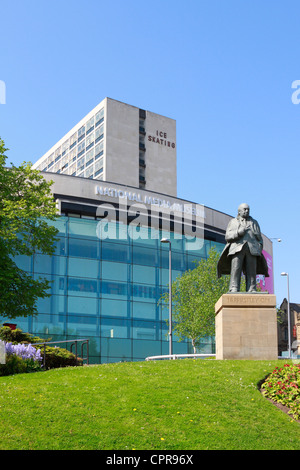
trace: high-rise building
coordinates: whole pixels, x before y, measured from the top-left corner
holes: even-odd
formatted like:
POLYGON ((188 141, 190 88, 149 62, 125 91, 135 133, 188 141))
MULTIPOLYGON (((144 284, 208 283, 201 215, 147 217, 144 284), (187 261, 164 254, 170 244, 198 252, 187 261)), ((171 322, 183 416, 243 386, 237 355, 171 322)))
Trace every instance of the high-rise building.
POLYGON ((176 121, 171 119, 106 97, 32 166, 35 168, 44 171, 119 183, 142 189, 165 193, 173 196, 177 196, 176 145, 176 121))

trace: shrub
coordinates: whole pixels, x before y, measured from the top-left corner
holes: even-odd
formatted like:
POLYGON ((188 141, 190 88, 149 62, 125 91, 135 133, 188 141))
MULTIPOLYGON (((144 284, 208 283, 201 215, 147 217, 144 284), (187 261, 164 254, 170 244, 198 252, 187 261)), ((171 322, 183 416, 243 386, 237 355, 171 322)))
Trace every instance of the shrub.
POLYGON ((11 328, 7 326, 2 326, 0 329, 0 339, 1 339, 6 342, 19 343, 25 343, 23 342, 32 343, 50 341, 35 336, 31 334, 23 332, 21 329, 16 328, 15 330, 11 330, 11 328))
MULTIPOLYGON (((45 369, 50 369, 54 368, 71 366, 82 365, 83 363, 82 359, 78 358, 76 362, 76 357, 74 354, 63 348, 46 346, 45 351, 45 369)), ((52 340, 40 338, 31 334, 24 332, 20 329, 11 330, 9 326, 2 326, 0 329, 0 338, 7 343, 14 345, 21 350, 25 346, 24 343, 34 344, 37 343, 42 343, 52 340), (22 345, 18 344, 22 342, 22 345)), ((43 365, 44 350, 44 346, 40 345, 35 346, 39 352, 39 354, 43 365)))
POLYGON ((262 393, 267 397, 289 408, 289 412, 293 417, 295 419, 300 419, 300 364, 291 364, 293 365, 285 364, 282 368, 276 367, 268 377, 262 386, 262 393))
MULTIPOLYGON (((54 347, 46 346, 45 349, 45 368, 48 369, 63 367, 82 365, 83 361, 78 357, 76 362, 76 357, 74 354, 63 348, 54 347)), ((36 346, 41 348, 41 355, 43 358, 44 352, 44 346, 36 346)))
POLYGON ((12 345, 12 343, 5 343, 6 355, 6 360, 5 364, 0 364, 0 376, 12 375, 12 374, 33 372, 41 370, 41 363, 40 365, 42 359, 39 350, 37 350, 30 345, 24 345, 20 344, 16 345, 12 345))

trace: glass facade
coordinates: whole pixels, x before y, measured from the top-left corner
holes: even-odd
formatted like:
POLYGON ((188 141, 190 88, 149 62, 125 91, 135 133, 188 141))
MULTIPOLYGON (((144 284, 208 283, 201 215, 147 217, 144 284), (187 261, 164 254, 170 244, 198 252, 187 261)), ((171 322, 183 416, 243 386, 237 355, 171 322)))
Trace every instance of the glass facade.
MULTIPOLYGON (((168 354, 168 307, 162 306, 159 302, 161 295, 168 290, 169 268, 169 246, 160 242, 161 237, 169 237, 172 244, 172 276, 173 280, 186 270, 195 266, 194 262, 206 258, 212 243, 220 252, 225 245, 205 239, 200 250, 188 250, 185 238, 177 239, 176 234, 158 230, 153 238, 153 228, 148 238, 146 227, 141 238, 130 236, 130 226, 118 225, 118 229, 122 230, 122 239, 101 239, 97 236, 99 220, 93 219, 61 216, 56 223, 59 233, 55 254, 50 257, 38 253, 31 258, 23 256, 17 258, 18 265, 36 277, 45 277, 51 282, 50 297, 38 301, 38 315, 34 317, 16 319, 17 327, 44 338, 50 338, 54 341, 86 338, 90 340, 90 363, 144 360, 146 356, 168 354)), ((178 342, 173 334, 173 353, 192 353, 191 345, 188 341, 178 342)), ((214 340, 208 337, 199 348, 199 353, 214 353, 214 340)))

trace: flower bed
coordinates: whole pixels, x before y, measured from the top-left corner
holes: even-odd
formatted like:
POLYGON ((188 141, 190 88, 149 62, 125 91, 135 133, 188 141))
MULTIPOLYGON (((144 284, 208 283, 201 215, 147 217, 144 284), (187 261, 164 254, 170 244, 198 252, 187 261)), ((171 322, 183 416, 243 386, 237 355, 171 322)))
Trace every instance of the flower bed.
POLYGON ((282 367, 276 367, 268 377, 261 387, 263 395, 277 403, 281 404, 289 408, 288 413, 292 415, 294 419, 299 420, 300 418, 300 366, 299 362, 294 364, 286 364, 282 367))
POLYGON ((14 344, 11 342, 6 342, 5 347, 6 359, 5 364, 0 364, 0 376, 4 376, 19 373, 35 372, 36 371, 41 370, 41 364, 42 358, 40 350, 35 348, 30 344, 14 344))

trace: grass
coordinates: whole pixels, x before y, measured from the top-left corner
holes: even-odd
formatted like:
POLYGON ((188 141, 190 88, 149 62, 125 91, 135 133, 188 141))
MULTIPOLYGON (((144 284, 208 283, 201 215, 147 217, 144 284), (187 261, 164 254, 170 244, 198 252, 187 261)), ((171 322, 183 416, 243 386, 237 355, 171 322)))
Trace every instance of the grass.
POLYGON ((143 450, 218 450, 300 450, 300 425, 261 395, 257 384, 278 365, 282 365, 281 361, 237 361, 189 360, 107 364, 74 368, 54 369, 46 372, 0 377, 0 450, 7 450, 143 450))

